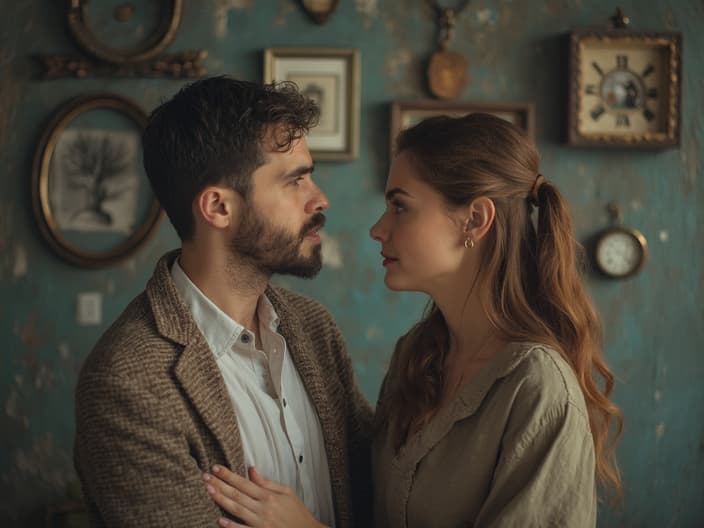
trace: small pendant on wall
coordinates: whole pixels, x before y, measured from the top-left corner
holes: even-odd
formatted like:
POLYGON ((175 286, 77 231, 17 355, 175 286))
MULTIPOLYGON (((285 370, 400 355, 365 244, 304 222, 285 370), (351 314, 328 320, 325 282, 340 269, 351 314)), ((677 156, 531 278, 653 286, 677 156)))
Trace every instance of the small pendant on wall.
POLYGON ((338 6, 339 0, 300 0, 300 4, 316 24, 324 24, 335 10, 338 6))
POLYGON ((439 49, 432 54, 427 71, 428 86, 432 94, 438 98, 449 99, 458 97, 466 84, 468 61, 461 53, 448 50, 448 46, 454 35, 456 16, 468 6, 469 0, 463 0, 457 8, 441 8, 435 0, 428 0, 438 17, 440 28, 440 32, 438 40, 439 49))

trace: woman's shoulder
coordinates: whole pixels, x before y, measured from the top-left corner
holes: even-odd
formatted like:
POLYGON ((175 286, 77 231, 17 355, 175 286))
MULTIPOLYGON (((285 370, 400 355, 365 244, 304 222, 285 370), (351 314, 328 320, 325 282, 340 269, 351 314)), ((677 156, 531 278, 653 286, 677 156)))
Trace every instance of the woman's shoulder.
POLYGON ((538 415, 577 413, 588 423, 588 415, 582 390, 572 367, 563 354, 548 345, 537 343, 511 343, 512 353, 517 360, 514 367, 503 381, 515 395, 514 404, 533 411, 529 414, 538 415))

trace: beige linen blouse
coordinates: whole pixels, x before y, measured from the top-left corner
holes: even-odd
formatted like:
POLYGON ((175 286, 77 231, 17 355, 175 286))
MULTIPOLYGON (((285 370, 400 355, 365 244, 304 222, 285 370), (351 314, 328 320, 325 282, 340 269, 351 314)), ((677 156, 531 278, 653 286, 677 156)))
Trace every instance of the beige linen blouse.
MULTIPOLYGON (((542 345, 513 342, 501 352, 475 377, 466 384, 452 403, 439 411, 423 429, 409 438, 396 455, 387 430, 378 431, 373 444, 375 519, 377 528, 509 527, 594 527, 596 520, 595 463, 592 437, 584 399, 573 370, 558 352, 542 345)), ((397 374, 393 361, 377 405, 384 406, 384 391, 397 374)))

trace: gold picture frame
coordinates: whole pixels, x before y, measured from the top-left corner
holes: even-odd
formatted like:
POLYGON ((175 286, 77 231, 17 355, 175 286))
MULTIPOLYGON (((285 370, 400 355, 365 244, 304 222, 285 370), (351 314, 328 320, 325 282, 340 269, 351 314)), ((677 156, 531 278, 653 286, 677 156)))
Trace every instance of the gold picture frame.
POLYGON ((605 31, 583 30, 573 31, 570 35, 567 141, 570 145, 581 147, 601 147, 658 149, 678 146, 680 141, 682 44, 682 35, 678 33, 637 32, 624 29, 614 29, 605 31))
POLYGON ((310 130, 306 138, 311 153, 315 160, 330 161, 354 160, 359 157, 360 84, 360 54, 358 49, 328 48, 267 48, 264 52, 264 82, 281 81, 294 82, 302 93, 315 100, 321 111, 319 125, 310 130))
POLYGON ((82 267, 95 268, 110 265, 131 255, 155 232, 163 214, 143 171, 141 160, 141 134, 147 122, 147 114, 133 102, 123 97, 111 94, 78 96, 61 106, 43 133, 34 155, 32 179, 32 197, 35 219, 41 233, 54 252, 69 263, 82 267))
MULTIPOLYGON (((116 47, 99 39, 87 24, 87 18, 85 10, 90 0, 69 0, 66 14, 69 29, 76 42, 87 52, 99 59, 114 64, 129 64, 143 62, 154 58, 162 52, 173 40, 180 24, 182 12, 182 0, 158 0, 160 15, 157 26, 151 34, 140 44, 132 47, 116 47)), ((130 18, 136 9, 134 4, 126 3, 116 7, 114 15, 116 19, 124 21, 130 18)))
POLYGON ((439 115, 458 117, 472 113, 481 112, 495 115, 515 124, 525 131, 529 137, 533 138, 535 129, 534 104, 525 102, 453 102, 425 99, 421 100, 399 101, 392 102, 391 107, 390 132, 390 152, 393 157, 396 138, 400 131, 426 118, 439 115))

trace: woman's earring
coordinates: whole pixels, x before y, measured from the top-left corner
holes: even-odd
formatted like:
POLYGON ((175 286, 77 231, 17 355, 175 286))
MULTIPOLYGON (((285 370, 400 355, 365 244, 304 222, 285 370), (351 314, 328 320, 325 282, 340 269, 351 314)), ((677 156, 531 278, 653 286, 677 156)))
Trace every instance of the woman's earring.
POLYGON ((474 248, 475 243, 474 242, 472 239, 468 238, 464 240, 464 247, 469 249, 474 248))

